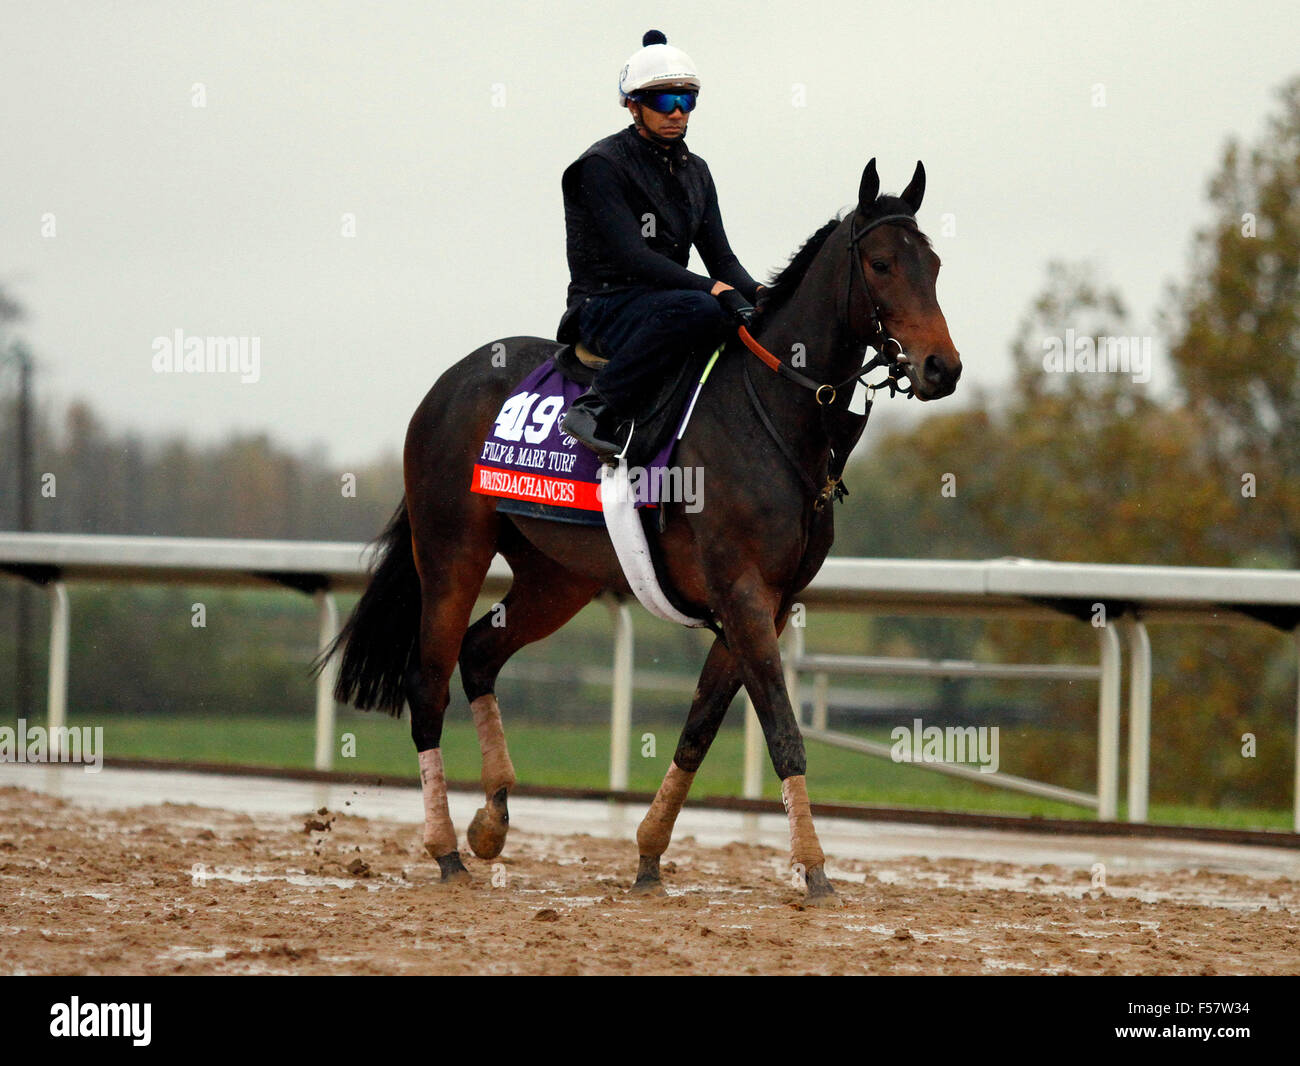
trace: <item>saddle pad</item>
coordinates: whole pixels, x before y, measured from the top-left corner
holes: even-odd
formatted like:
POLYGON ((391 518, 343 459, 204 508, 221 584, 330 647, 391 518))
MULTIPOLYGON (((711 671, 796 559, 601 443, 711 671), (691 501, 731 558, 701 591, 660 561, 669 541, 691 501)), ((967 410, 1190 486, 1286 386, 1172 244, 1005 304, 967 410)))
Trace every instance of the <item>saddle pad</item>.
MULTIPOLYGON (((476 493, 500 497, 499 512, 595 526, 605 526, 600 489, 600 462, 594 453, 559 428, 570 404, 585 391, 583 386, 564 377, 551 358, 547 360, 528 375, 504 402, 474 465, 471 488, 476 493)), ((657 507, 665 486, 680 486, 682 477, 672 478, 667 470, 677 439, 671 436, 650 463, 632 479, 631 495, 636 508, 657 507)))

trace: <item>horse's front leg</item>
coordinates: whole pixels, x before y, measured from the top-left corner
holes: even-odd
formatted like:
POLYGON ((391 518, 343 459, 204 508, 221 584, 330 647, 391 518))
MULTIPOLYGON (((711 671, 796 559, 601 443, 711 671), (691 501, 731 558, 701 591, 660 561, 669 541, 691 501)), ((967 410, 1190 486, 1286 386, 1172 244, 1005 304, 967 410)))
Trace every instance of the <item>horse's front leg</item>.
POLYGON ((841 903, 825 873, 825 857, 814 828, 806 782, 806 757, 803 739, 791 705, 782 670, 776 618, 777 593, 754 575, 743 575, 732 587, 726 610, 722 615, 724 632, 736 658, 743 682, 752 700, 765 737, 773 767, 781 781, 783 802, 789 818, 792 868, 802 871, 806 885, 806 904, 820 906, 837 906, 841 903))
POLYGON ((631 892, 637 895, 662 895, 664 891, 660 873, 660 859, 670 841, 674 825, 695 776, 741 683, 740 675, 734 659, 722 643, 715 641, 706 660, 673 760, 657 793, 637 832, 639 863, 637 877, 631 892))

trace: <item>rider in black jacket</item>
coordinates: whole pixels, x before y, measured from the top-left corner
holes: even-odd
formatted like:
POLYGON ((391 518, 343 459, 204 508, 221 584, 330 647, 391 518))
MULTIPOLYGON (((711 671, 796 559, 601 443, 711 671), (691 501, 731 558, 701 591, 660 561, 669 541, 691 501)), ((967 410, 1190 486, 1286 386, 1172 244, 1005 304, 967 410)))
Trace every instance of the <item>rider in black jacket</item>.
POLYGON ((700 83, 691 60, 656 31, 649 32, 620 75, 620 103, 628 108, 634 124, 593 144, 565 171, 562 179, 570 282, 567 307, 556 335, 562 343, 581 341, 609 360, 588 392, 573 402, 561 428, 608 460, 622 447, 615 441, 617 425, 636 413, 637 401, 653 393, 666 367, 696 348, 717 345, 730 318, 747 321, 760 288, 732 252, 723 227, 715 187, 705 161, 688 150, 684 142, 689 112, 694 108, 700 83), (687 270, 691 245, 696 245, 710 277, 687 270))

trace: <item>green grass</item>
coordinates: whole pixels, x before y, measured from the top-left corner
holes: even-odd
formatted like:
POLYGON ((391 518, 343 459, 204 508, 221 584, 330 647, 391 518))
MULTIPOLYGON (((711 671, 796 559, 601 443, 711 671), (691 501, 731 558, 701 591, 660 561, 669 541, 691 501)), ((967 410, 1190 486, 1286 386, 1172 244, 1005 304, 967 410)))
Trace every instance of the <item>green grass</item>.
MULTIPOLYGON (((313 766, 314 723, 309 719, 235 717, 223 718, 101 718, 73 715, 69 725, 104 725, 104 754, 110 758, 144 758, 309 769, 313 766)), ((808 774, 813 801, 859 803, 1060 818, 1091 818, 1090 809, 948 778, 919 768, 808 742, 808 774)), ((609 765, 609 734, 607 726, 544 726, 527 723, 508 724, 508 740, 519 780, 532 786, 607 787, 609 765)), ((355 737, 355 757, 344 758, 336 746, 335 770, 414 780, 416 767, 407 721, 340 709, 335 730, 340 744, 345 733, 355 737)), ((1191 806, 1152 804, 1150 822, 1244 828, 1290 829, 1290 811, 1245 808, 1209 809, 1191 806)), ((675 749, 678 726, 632 726, 629 788, 651 792, 658 786, 675 749), (654 755, 642 756, 646 733, 654 734, 654 755)), ((691 790, 695 797, 740 795, 743 760, 743 731, 737 727, 722 729, 691 790)), ((448 778, 476 782, 480 770, 476 735, 470 723, 451 721, 445 727, 442 746, 448 778)), ((764 797, 779 799, 779 786, 765 759, 764 797)), ((875 731, 862 734, 885 740, 889 734, 875 731)))

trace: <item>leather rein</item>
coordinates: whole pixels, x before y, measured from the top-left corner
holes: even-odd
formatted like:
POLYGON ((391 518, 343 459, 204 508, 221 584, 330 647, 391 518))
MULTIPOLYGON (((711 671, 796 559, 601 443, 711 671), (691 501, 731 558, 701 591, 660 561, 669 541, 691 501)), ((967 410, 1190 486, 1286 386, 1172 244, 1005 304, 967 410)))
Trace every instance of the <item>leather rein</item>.
POLYGON ((876 353, 843 381, 836 383, 818 382, 788 365, 767 349, 742 325, 736 330, 745 347, 769 368, 802 388, 812 391, 821 412, 823 427, 832 440, 826 417, 840 390, 852 383, 861 383, 869 392, 864 411, 851 431, 851 439, 839 458, 831 448, 824 483, 819 486, 807 473, 772 421, 753 388, 746 362, 744 376, 747 395, 761 422, 787 461, 798 474, 815 499, 814 507, 819 512, 831 498, 842 499, 849 492, 842 482, 843 468, 849 454, 865 428, 877 389, 889 387, 891 397, 898 393, 910 398, 915 392, 906 376, 904 354, 901 344, 888 333, 862 267, 857 245, 869 232, 882 225, 904 223, 916 228, 916 217, 906 214, 891 214, 871 221, 859 230, 851 230, 849 244, 850 267, 844 306, 846 319, 856 277, 860 276, 871 316, 869 335, 862 343, 876 349, 876 353), (881 365, 887 368, 887 378, 878 385, 870 385, 860 379, 881 365))

